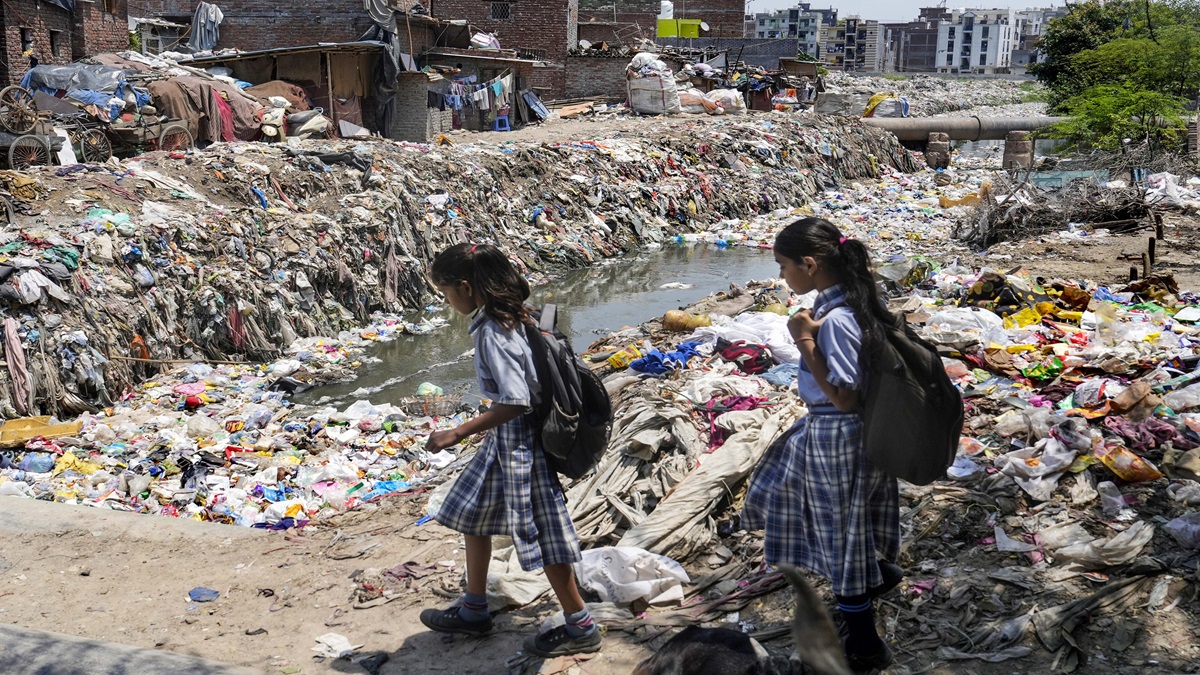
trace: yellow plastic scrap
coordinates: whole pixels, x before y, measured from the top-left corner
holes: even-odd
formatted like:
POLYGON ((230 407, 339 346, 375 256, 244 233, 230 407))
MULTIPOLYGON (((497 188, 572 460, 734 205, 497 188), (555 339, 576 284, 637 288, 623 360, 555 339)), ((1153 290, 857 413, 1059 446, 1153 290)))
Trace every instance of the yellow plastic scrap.
POLYGON ((1006 329, 1021 328, 1038 323, 1042 320, 1042 314, 1036 309, 1032 307, 1028 307, 1019 311, 1004 318, 1004 326, 1006 329))
POLYGON ((57 476, 68 470, 73 470, 84 475, 91 475, 102 468, 100 465, 81 460, 77 456, 70 452, 66 452, 56 463, 51 476, 57 476))

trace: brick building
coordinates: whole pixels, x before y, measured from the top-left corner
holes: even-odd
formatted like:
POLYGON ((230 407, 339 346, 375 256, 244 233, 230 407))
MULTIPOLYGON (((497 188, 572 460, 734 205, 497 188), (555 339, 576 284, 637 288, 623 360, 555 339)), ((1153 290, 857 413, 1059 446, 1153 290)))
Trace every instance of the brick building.
MULTIPOLYGON (((282 3, 275 0, 214 0, 225 16, 219 27, 220 37, 218 47, 250 51, 304 45, 353 41, 365 34, 372 24, 361 0, 322 0, 319 11, 310 6, 282 3)), ((129 2, 129 15, 137 17, 152 17, 190 26, 198 0, 120 0, 129 2)))
MULTIPOLYGON (((657 34, 657 21, 662 8, 661 0, 579 0, 578 38, 595 44, 601 42, 624 45, 635 44, 642 38, 654 40, 657 34)), ((672 18, 701 20, 708 25, 708 30, 701 33, 702 38, 741 38, 745 33, 746 18, 744 0, 676 0, 673 4, 672 18)))
POLYGON ((884 68, 885 72, 937 72, 938 27, 941 21, 951 21, 952 13, 943 7, 925 7, 920 9, 918 19, 912 22, 884 24, 886 49, 884 68))
POLYGON ((36 54, 40 63, 62 65, 95 53, 125 49, 129 46, 126 0, 99 0, 89 3, 77 3, 73 0, 44 1, 30 0, 5 0, 0 7, 0 77, 4 85, 18 83, 30 64, 22 52, 31 48, 36 54))
POLYGON ((431 10, 433 15, 444 20, 466 20, 473 28, 496 35, 502 48, 516 51, 522 56, 548 62, 534 69, 531 85, 547 98, 560 98, 565 93, 567 74, 564 66, 568 51, 578 45, 579 0, 434 0, 431 10))

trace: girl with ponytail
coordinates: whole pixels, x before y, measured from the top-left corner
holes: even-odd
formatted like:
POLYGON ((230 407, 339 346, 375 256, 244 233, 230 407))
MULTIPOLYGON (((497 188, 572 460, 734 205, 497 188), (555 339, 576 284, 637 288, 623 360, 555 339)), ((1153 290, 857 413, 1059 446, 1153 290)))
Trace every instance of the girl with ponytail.
POLYGON ((773 250, 783 278, 796 294, 819 291, 813 309, 795 313, 787 324, 802 357, 797 389, 809 413, 774 444, 757 467, 746 497, 744 521, 748 528, 764 528, 764 556, 767 564, 798 566, 829 578, 843 619, 843 645, 851 666, 855 671, 886 668, 892 661, 892 651, 876 632, 872 600, 898 585, 904 573, 895 563, 900 543, 898 491, 897 482, 874 467, 865 456, 860 399, 866 383, 864 362, 885 339, 885 329, 895 321, 880 298, 870 267, 869 251, 861 242, 847 238, 827 219, 805 218, 789 224, 777 237, 773 250))

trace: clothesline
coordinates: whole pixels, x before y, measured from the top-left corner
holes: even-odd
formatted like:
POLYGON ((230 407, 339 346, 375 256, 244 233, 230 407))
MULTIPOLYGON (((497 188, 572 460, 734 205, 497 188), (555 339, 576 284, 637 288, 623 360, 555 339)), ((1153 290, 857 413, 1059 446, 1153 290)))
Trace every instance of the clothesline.
POLYGON ((510 70, 506 70, 498 76, 482 84, 473 82, 474 76, 452 81, 445 92, 428 91, 427 105, 431 108, 459 110, 466 108, 482 110, 492 110, 510 107, 510 97, 513 90, 513 76, 510 70))

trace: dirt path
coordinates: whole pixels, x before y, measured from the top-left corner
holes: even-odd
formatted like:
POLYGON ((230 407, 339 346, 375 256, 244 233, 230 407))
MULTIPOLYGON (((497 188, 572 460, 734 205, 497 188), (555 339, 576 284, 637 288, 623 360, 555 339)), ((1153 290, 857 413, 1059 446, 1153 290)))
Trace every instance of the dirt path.
MULTIPOLYGON (((463 558, 458 535, 435 524, 415 525, 420 509, 414 502, 397 500, 371 511, 351 514, 335 527, 278 533, 7 498, 0 501, 0 528, 6 541, 0 564, 0 621, 142 647, 154 647, 279 673, 366 672, 346 661, 318 663, 311 656, 316 637, 329 632, 344 634, 365 653, 382 652, 390 656, 381 674, 432 672, 463 673, 501 672, 503 663, 518 652, 522 640, 555 610, 546 601, 498 617, 496 632, 488 638, 446 637, 428 632, 417 620, 421 608, 444 604, 458 593, 463 558), (390 602, 366 609, 353 609, 357 575, 370 568, 391 568, 408 561, 419 561, 439 568, 390 602), (199 585, 220 591, 220 598, 210 603, 190 602, 188 592, 199 585)), ((649 651, 616 637, 607 642, 603 653, 587 662, 590 672, 629 672, 649 651)))

